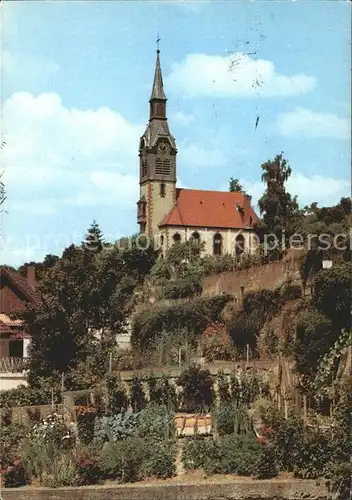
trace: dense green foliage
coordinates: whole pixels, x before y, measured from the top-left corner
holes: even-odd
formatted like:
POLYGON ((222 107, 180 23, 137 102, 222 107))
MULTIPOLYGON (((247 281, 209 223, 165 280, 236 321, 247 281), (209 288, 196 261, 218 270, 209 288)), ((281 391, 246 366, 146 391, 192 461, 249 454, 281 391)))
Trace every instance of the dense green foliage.
POLYGON ((264 325, 265 321, 278 311, 282 303, 282 298, 279 290, 272 291, 265 289, 259 292, 250 292, 245 295, 242 309, 238 312, 236 311, 229 322, 229 332, 235 347, 243 352, 248 343, 253 353, 255 352, 257 343, 257 338, 261 329, 264 325))
POLYGON ((161 335, 163 331, 169 331, 187 327, 189 334, 189 341, 194 342, 198 336, 202 333, 207 325, 218 320, 221 312, 225 305, 231 300, 231 296, 223 294, 212 298, 201 297, 197 297, 183 304, 164 306, 157 305, 146 309, 135 315, 132 330, 131 342, 135 348, 144 349, 150 348, 157 337, 161 335))
POLYGON ((243 193, 245 192, 243 186, 240 184, 239 179, 231 177, 229 181, 229 192, 238 192, 243 193))
POLYGON ((313 380, 318 367, 318 362, 330 348, 334 342, 338 339, 340 332, 327 317, 313 309, 309 311, 305 311, 298 316, 296 327, 296 335, 294 353, 297 371, 304 377, 305 383, 313 380))
POLYGON ((256 466, 261 449, 260 445, 252 434, 245 434, 241 435, 231 434, 215 441, 210 438, 196 438, 190 439, 184 449, 182 458, 185 469, 190 470, 201 468, 208 474, 236 474, 246 476, 256 475, 256 466))
POLYGON ((210 407, 213 401, 213 381, 209 370, 203 370, 198 366, 192 365, 183 371, 177 379, 177 385, 182 387, 182 395, 183 399, 181 404, 183 408, 189 410, 200 409, 206 407, 210 407))
POLYGON ((317 274, 314 283, 313 303, 317 310, 324 314, 339 328, 349 328, 351 323, 351 309, 352 295, 351 291, 352 273, 352 263, 349 262, 329 269, 323 270, 317 274))
POLYGON ((290 176, 292 171, 287 160, 283 156, 283 154, 279 154, 273 160, 269 160, 261 165, 263 171, 262 180, 266 185, 266 190, 258 202, 260 212, 263 216, 263 222, 267 232, 275 235, 281 239, 284 230, 286 238, 294 233, 298 216, 298 208, 297 197, 292 197, 286 190, 285 185, 290 176))
POLYGON ((108 352, 116 346, 115 334, 124 331, 127 317, 134 305, 133 294, 136 287, 140 284, 155 262, 156 254, 152 248, 140 250, 132 240, 131 246, 125 249, 116 247, 98 251, 92 251, 86 248, 72 246, 66 249, 58 262, 46 272, 40 283, 40 290, 42 294, 42 301, 39 307, 29 306, 18 314, 24 321, 24 329, 32 338, 29 366, 29 380, 32 385, 37 385, 40 377, 57 377, 62 373, 66 374, 66 388, 73 387, 84 376, 81 372, 86 365, 85 379, 90 378, 92 370, 99 377, 108 370, 108 352), (100 339, 93 334, 95 330, 100 331, 100 339))

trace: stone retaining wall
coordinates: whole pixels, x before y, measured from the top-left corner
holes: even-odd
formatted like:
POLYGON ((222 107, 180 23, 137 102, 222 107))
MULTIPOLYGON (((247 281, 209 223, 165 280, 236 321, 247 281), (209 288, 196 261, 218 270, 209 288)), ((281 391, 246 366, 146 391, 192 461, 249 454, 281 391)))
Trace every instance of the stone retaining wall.
POLYGON ((1 493, 1 500, 221 500, 258 500, 262 499, 271 500, 328 500, 328 492, 323 483, 319 484, 314 481, 256 481, 252 480, 244 481, 232 481, 214 482, 204 481, 194 484, 183 484, 127 485, 112 487, 90 487, 57 489, 39 488, 3 489, 1 493))

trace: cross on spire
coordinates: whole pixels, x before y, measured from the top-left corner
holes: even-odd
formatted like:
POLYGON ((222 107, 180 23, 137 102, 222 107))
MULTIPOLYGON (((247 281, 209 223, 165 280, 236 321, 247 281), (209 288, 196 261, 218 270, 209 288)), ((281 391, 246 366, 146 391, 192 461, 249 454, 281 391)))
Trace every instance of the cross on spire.
POLYGON ((160 53, 160 43, 161 37, 159 35, 159 30, 157 33, 156 46, 157 44, 157 53, 160 53))

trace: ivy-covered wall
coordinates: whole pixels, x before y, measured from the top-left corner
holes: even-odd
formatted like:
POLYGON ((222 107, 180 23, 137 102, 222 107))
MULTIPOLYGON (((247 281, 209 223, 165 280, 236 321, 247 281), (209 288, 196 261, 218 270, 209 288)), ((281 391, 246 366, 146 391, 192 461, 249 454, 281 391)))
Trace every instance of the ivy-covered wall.
POLYGON ((203 295, 208 296, 213 296, 222 293, 228 293, 234 296, 238 299, 242 299, 242 293, 253 291, 258 291, 264 289, 269 289, 273 290, 277 288, 289 278, 301 283, 300 268, 300 263, 297 256, 294 255, 292 258, 286 258, 282 261, 274 262, 238 271, 230 272, 226 272, 221 274, 205 277, 203 281, 203 295), (243 292, 241 289, 243 286, 243 292))

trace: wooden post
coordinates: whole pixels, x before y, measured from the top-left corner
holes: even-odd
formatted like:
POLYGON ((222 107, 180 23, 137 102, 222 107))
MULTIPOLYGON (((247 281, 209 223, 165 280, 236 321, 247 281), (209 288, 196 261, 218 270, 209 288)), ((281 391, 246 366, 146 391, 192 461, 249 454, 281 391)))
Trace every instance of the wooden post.
POLYGON ((284 400, 284 414, 286 420, 288 417, 288 402, 286 398, 284 400))
POLYGON ((61 388, 62 402, 62 406, 64 403, 64 373, 62 373, 61 376, 61 388))
POLYGON ((113 372, 112 371, 112 352, 110 352, 109 355, 109 373, 113 372))
POLYGON ((305 393, 303 396, 303 417, 305 424, 307 421, 307 396, 305 393))

